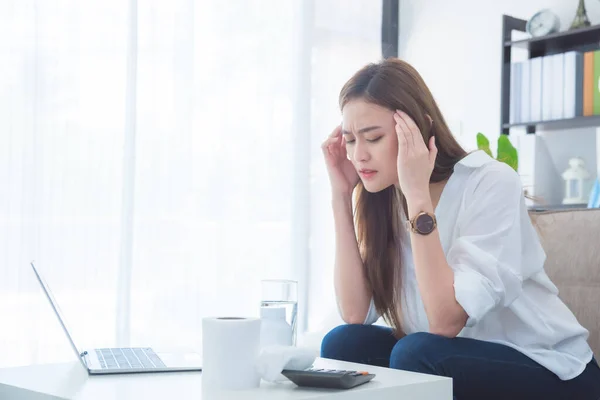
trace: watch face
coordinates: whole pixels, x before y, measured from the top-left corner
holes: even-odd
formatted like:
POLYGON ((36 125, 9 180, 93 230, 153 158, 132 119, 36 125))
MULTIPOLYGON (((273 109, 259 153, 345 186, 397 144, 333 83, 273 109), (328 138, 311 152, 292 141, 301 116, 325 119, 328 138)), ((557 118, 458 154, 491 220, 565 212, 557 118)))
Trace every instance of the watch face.
POLYGON ((422 214, 417 217, 417 218, 415 222, 415 226, 418 232, 425 234, 431 233, 433 231, 435 223, 433 217, 427 214, 422 214))

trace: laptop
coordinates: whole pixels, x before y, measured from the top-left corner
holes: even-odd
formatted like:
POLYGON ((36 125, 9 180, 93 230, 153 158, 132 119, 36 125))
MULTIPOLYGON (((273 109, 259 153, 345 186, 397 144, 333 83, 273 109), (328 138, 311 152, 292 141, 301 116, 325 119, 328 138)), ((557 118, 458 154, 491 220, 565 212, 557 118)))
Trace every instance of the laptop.
POLYGON ((196 353, 176 353, 156 351, 150 347, 99 348, 89 349, 82 349, 76 345, 57 304, 47 284, 32 261, 31 266, 42 288, 70 343, 78 358, 89 374, 94 375, 134 373, 163 372, 188 371, 201 371, 201 356, 196 353))

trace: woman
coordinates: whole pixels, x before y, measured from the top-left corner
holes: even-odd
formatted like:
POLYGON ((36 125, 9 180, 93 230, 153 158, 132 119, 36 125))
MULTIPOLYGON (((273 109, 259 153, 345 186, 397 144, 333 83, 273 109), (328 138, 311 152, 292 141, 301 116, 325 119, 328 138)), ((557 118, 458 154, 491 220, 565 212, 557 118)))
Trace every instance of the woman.
POLYGON ((597 400, 600 396, 600 369, 587 342, 588 333, 557 296, 558 291, 543 270, 545 255, 528 215, 518 174, 506 164, 495 160, 482 151, 467 154, 453 137, 431 93, 418 73, 408 64, 395 58, 365 66, 346 83, 340 94, 342 122, 322 145, 331 184, 336 240, 334 281, 339 311, 346 324, 333 329, 323 340, 321 353, 323 357, 452 377, 456 399, 562 399, 597 400), (381 315, 390 327, 373 325, 381 315), (352 193, 356 196, 353 209, 352 193))

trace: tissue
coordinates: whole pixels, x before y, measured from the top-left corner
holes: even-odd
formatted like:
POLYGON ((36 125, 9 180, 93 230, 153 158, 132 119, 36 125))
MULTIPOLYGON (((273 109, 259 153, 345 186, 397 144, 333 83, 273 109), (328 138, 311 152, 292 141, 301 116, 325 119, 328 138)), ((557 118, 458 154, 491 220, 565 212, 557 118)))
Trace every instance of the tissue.
POLYGON ((261 320, 257 318, 204 318, 202 322, 203 336, 202 340, 203 358, 202 385, 207 388, 214 389, 240 390, 260 387, 260 376, 257 369, 260 342, 261 320))
POLYGON ((285 369, 302 370, 311 367, 315 360, 317 355, 315 351, 310 349, 291 346, 272 345, 263 348, 259 356, 257 363, 257 370, 261 378, 266 381, 271 382, 284 381, 288 379, 280 373, 285 369))

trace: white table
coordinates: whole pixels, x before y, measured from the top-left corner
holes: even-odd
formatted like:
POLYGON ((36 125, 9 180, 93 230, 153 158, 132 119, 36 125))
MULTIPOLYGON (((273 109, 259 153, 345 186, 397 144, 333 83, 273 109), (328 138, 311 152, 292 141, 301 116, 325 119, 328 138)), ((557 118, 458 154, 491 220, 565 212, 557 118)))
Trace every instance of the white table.
POLYGON ((12 368, 0 369, 0 399, 40 400, 57 399, 96 400, 154 399, 235 400, 303 399, 384 400, 410 399, 415 400, 452 400, 452 380, 448 378, 318 358, 315 362, 315 366, 321 368, 353 370, 365 370, 377 374, 373 381, 349 390, 328 390, 298 387, 290 382, 274 384, 263 382, 260 388, 242 391, 210 392, 202 388, 201 372, 171 373, 155 373, 99 376, 89 376, 80 363, 49 364, 12 368))

